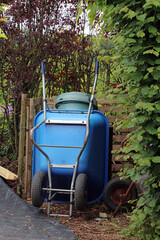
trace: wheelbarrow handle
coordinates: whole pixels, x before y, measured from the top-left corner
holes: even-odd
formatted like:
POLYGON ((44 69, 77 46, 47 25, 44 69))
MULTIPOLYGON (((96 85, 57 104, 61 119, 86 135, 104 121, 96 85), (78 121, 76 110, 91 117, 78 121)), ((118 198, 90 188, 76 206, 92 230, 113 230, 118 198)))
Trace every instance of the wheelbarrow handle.
POLYGON ((42 60, 41 65, 41 70, 42 74, 45 74, 44 66, 44 62, 42 60))
POLYGON ((95 72, 95 74, 98 74, 99 66, 99 61, 96 61, 95 72))
POLYGON ((45 74, 44 63, 42 60, 41 65, 42 79, 43 94, 43 104, 44 118, 46 121, 46 103, 45 88, 45 74))

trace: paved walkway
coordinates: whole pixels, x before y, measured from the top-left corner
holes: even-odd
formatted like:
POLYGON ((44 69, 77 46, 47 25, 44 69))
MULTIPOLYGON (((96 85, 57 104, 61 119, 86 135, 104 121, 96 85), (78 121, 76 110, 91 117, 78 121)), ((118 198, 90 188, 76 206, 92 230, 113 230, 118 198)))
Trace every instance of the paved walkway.
POLYGON ((5 182, 0 177, 0 240, 44 240, 48 239, 53 240, 75 240, 76 238, 73 232, 68 228, 60 223, 59 221, 52 218, 49 218, 40 210, 27 203, 17 196, 15 192, 13 192, 5 182))

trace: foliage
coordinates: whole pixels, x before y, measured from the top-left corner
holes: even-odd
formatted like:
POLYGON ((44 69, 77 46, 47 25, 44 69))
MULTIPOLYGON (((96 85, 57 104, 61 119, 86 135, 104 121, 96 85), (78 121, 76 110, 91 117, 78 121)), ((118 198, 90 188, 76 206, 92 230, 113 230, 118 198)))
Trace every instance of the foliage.
MULTIPOLYGON (((133 107, 132 112, 127 120, 123 123, 123 127, 131 127, 135 128, 130 137, 123 151, 127 154, 126 158, 133 158, 135 167, 124 172, 134 181, 138 180, 142 176, 146 174, 150 177, 145 181, 146 189, 145 194, 138 199, 137 207, 133 212, 130 226, 127 231, 128 236, 132 234, 139 239, 160 239, 160 156, 160 129, 159 125, 160 121, 159 113, 160 107, 160 62, 159 58, 160 52, 160 27, 159 23, 160 17, 160 4, 159 0, 143 0, 139 1, 121 0, 108 1, 100 0, 95 0, 93 5, 89 4, 88 7, 92 12, 95 7, 101 12, 102 25, 101 26, 103 32, 109 31, 118 33, 112 36, 114 47, 120 57, 120 62, 123 67, 123 84, 126 88, 128 93, 126 103, 130 103, 133 107)), ((94 21, 94 18, 90 20, 94 21)))
MULTIPOLYGON (((5 12, 5 8, 4 7, 7 7, 8 5, 4 4, 4 3, 0 3, 0 12, 1 14, 0 14, 0 22, 6 22, 5 18, 3 17, 3 14, 5 12), (3 6, 5 6, 3 7, 3 6)), ((7 36, 5 34, 2 33, 2 29, 0 28, 0 38, 4 38, 7 39, 7 36)))
POLYGON ((48 0, 44 1, 34 0, 17 1, 13 0, 4 0, 3 2, 8 4, 9 6, 6 12, 7 16, 8 16, 7 23, 3 22, 1 27, 8 38, 8 40, 0 39, 0 71, 0 94, 3 98, 3 103, 6 109, 10 102, 14 108, 14 122, 10 123, 10 119, 7 120, 12 132, 10 141, 14 143, 14 149, 17 155, 18 147, 18 135, 19 125, 20 105, 21 95, 24 93, 30 94, 30 97, 34 97, 41 96, 41 84, 40 63, 42 60, 45 62, 46 88, 47 97, 51 97, 60 93, 73 90, 74 91, 84 91, 89 92, 93 73, 92 64, 94 59, 94 55, 89 37, 84 36, 84 22, 82 18, 79 19, 77 28, 76 22, 77 6, 77 2, 69 0, 52 1, 48 0))
POLYGON ((94 0, 91 0, 87 1, 81 1, 78 6, 79 10, 79 16, 82 12, 87 10, 89 19, 92 26, 93 36, 92 34, 93 49, 98 55, 98 60, 100 61, 100 65, 99 78, 97 89, 98 89, 98 96, 102 96, 102 95, 106 94, 106 90, 108 93, 110 92, 120 84, 123 82, 126 77, 125 74, 123 77, 123 65, 121 62, 121 57, 122 55, 119 50, 119 48, 117 52, 116 46, 114 43, 112 38, 117 34, 117 29, 111 32, 109 29, 105 29, 105 31, 103 31, 103 24, 104 22, 103 17, 95 4, 94 0))
POLYGON ((95 40, 93 45, 94 49, 98 54, 98 59, 100 62, 99 80, 98 83, 98 92, 100 88, 104 95, 105 94, 110 92, 120 84, 124 83, 123 78, 122 65, 120 62, 121 55, 115 49, 115 47, 110 32, 106 32, 104 36, 102 33, 100 38, 95 37, 94 40, 95 40))

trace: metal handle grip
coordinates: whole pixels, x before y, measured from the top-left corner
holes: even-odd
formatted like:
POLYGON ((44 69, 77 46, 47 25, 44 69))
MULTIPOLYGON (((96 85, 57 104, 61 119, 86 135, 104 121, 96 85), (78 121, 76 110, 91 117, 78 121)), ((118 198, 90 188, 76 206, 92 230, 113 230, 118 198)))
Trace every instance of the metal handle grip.
POLYGON ((99 61, 96 61, 95 72, 95 74, 98 74, 99 66, 99 61))
POLYGON ((45 74, 44 66, 44 62, 42 60, 41 65, 41 70, 42 74, 45 74))

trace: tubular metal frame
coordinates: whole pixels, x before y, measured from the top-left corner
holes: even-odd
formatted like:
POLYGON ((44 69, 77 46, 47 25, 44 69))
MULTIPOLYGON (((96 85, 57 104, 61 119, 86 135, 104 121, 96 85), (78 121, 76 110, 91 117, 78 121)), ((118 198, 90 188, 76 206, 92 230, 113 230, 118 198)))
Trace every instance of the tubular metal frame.
MULTIPOLYGON (((43 120, 34 127, 32 128, 30 132, 30 136, 31 140, 34 145, 45 157, 47 161, 48 175, 48 181, 49 183, 48 188, 44 188, 41 190, 46 190, 48 193, 48 201, 47 214, 50 216, 72 216, 73 210, 73 196, 75 192, 75 182, 80 158, 87 144, 89 136, 89 131, 90 127, 89 125, 90 115, 92 111, 93 100, 94 98, 94 94, 97 82, 98 76, 98 62, 96 62, 96 67, 95 78, 90 100, 89 106, 87 114, 87 120, 84 122, 63 122, 59 122, 59 124, 77 124, 77 125, 81 124, 86 125, 86 134, 83 146, 82 147, 78 146, 79 147, 73 146, 61 146, 43 145, 38 145, 34 140, 33 135, 34 131, 38 129, 42 124, 53 124, 57 123, 53 121, 53 122, 46 119, 46 108, 47 102, 46 104, 45 87, 45 79, 44 68, 44 64, 42 61, 41 65, 42 69, 42 76, 43 96, 43 108, 44 116, 43 120), (62 167, 61 163, 60 165, 51 164, 49 157, 41 148, 43 146, 43 147, 47 147, 76 148, 81 148, 81 149, 78 155, 75 165, 64 165, 63 168, 72 168, 74 169, 72 178, 71 182, 71 186, 70 189, 53 189, 52 186, 51 168, 53 167, 57 167, 62 168, 62 167), (50 207, 51 201, 55 196, 57 193, 62 194, 70 194, 69 213, 69 215, 57 214, 50 214, 50 207), (52 191, 54 191, 54 193, 52 196, 52 191)), ((57 111, 60 113, 68 112, 72 112, 73 111, 57 111)), ((75 111, 73 112, 79 113, 85 113, 82 111, 75 111)), ((49 109, 50 113, 55 111, 52 111, 49 109)))

